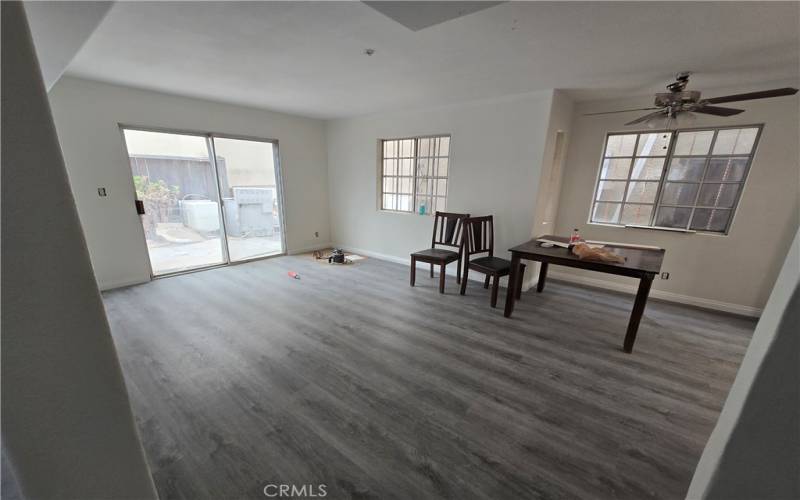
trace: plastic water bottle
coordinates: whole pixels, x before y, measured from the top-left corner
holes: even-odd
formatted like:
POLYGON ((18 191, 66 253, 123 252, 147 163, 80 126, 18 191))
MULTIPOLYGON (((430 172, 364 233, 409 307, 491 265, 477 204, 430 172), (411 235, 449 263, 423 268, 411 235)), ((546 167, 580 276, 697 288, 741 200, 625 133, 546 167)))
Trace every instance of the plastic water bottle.
POLYGON ((573 232, 570 238, 569 243, 570 245, 574 245, 580 243, 581 239, 578 228, 574 228, 573 232))

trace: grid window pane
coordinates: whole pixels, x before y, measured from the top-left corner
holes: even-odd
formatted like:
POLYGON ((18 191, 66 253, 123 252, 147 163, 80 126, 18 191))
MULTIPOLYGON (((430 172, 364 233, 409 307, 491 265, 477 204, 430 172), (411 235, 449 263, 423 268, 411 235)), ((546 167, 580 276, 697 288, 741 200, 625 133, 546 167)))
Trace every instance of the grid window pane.
POLYGON ((431 184, 430 180, 426 177, 422 178, 418 178, 416 184, 416 190, 417 196, 421 197, 430 194, 429 188, 431 184))
POLYGON ((677 156, 702 155, 708 154, 714 134, 714 130, 708 130, 704 131, 687 131, 678 133, 676 145, 673 154, 677 156))
POLYGON ((597 202, 594 208, 592 220, 597 222, 610 223, 617 223, 620 215, 621 203, 609 203, 597 202))
POLYGON ((406 139, 383 139, 380 149, 381 155, 381 193, 380 200, 382 209, 411 212, 418 210, 420 206, 425 207, 424 213, 426 214, 446 205, 447 181, 449 166, 449 137, 421 137, 406 139))
POLYGON ((602 201, 622 201, 626 185, 626 181, 600 181, 598 185, 597 196, 597 200, 602 201))
POLYGON ((667 182, 664 187, 661 199, 661 204, 672 205, 693 205, 697 195, 699 184, 691 183, 675 183, 667 182))
POLYGON ((411 176, 412 174, 413 162, 415 161, 412 159, 399 159, 398 162, 398 170, 397 174, 404 176, 411 176))
POLYGON ((633 165, 633 170, 631 174, 631 179, 638 180, 660 180, 665 162, 665 158, 636 158, 633 165))
POLYGON ((440 177, 446 177, 448 174, 448 162, 449 162, 448 158, 439 158, 438 163, 438 170, 437 175, 440 177))
POLYGON ((447 191, 447 180, 445 179, 437 179, 436 182, 436 193, 434 193, 438 196, 445 196, 447 191))
POLYGON ((438 156, 443 157, 449 157, 450 137, 440 137, 438 139, 439 143, 438 156))
POLYGON ((643 132, 608 135, 595 191, 590 222, 597 222, 627 225, 646 225, 719 232, 727 231, 744 185, 757 143, 760 127, 752 127, 656 132, 643 132))
POLYGON ((636 156, 666 156, 667 154, 672 134, 668 132, 661 132, 659 133, 640 134, 639 138, 636 156))
MULTIPOLYGON (((447 183, 447 178, 449 171, 449 137, 421 137, 408 140, 412 142, 412 150, 416 153, 413 157, 400 160, 398 171, 400 176, 397 193, 404 194, 412 194, 407 203, 405 198, 398 198, 399 210, 412 211, 422 214, 429 214, 439 210, 446 205, 447 183)), ((401 156, 405 150, 401 144, 401 156)))
POLYGON ((714 146, 713 155, 737 154, 750 154, 754 146, 758 130, 757 128, 748 128, 744 129, 726 129, 718 131, 716 140, 714 146))
POLYGON ((653 205, 636 205, 626 204, 623 209, 620 224, 641 225, 649 225, 653 209, 653 205))
POLYGON ((400 140, 400 158, 414 158, 414 140, 412 139, 400 140))
POLYGON ((434 139, 432 138, 420 138, 418 141, 418 157, 427 157, 432 156, 433 147, 434 139))
POLYGON ((601 171, 601 179, 627 179, 630 170, 631 158, 619 159, 608 158, 603 160, 603 163, 601 171))
POLYGON ((708 209, 699 208, 695 210, 691 226, 691 229, 709 231, 723 231, 727 228, 732 210, 708 209))
POLYGON ((706 160, 705 158, 674 158, 670 164, 668 176, 668 180, 681 181, 699 181, 702 177, 705 166, 706 160))
POLYGON ((705 179, 707 181, 740 181, 744 178, 744 174, 747 166, 748 158, 712 158, 709 162, 708 170, 705 179))
POLYGON ((739 183, 729 184, 721 184, 711 183, 709 184, 703 184, 700 193, 697 205, 701 206, 720 207, 731 208, 734 204, 739 191, 739 183))
POLYGON ((657 195, 659 182, 631 182, 628 187, 626 198, 625 202, 644 203, 654 203, 657 195))
POLYGON ((657 215, 656 226, 676 228, 687 228, 692 209, 691 208, 669 207, 660 207, 657 215))
POLYGON ((413 190, 413 177, 404 177, 400 179, 400 187, 398 192, 405 194, 412 194, 413 190))
POLYGON ((384 158, 392 158, 397 156, 396 149, 397 141, 384 141, 384 149, 383 154, 384 158))
POLYGON ((633 156, 634 149, 636 142, 637 134, 627 134, 625 135, 612 135, 608 137, 605 153, 606 158, 607 157, 633 156))

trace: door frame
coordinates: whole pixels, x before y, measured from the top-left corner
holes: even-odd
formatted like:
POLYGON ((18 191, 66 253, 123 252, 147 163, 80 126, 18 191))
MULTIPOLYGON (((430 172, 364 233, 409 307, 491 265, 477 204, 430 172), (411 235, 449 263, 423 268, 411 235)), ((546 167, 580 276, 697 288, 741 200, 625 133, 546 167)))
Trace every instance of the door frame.
MULTIPOLYGON (((118 122, 118 128, 121 136, 127 164, 130 170, 130 157, 124 131, 128 130, 196 136, 205 138, 215 179, 218 198, 218 211, 220 219, 223 259, 223 263, 155 275, 153 269, 149 251, 143 229, 140 223, 148 265, 150 269, 150 279, 152 280, 197 272, 287 255, 286 238, 284 188, 280 157, 279 140, 252 136, 195 130, 130 124, 118 122), (279 222, 280 226, 281 252, 274 254, 233 261, 231 260, 227 240, 228 236, 222 199, 222 194, 215 148, 213 141, 214 137, 224 139, 243 140, 257 142, 269 143, 273 145, 273 163, 275 176, 279 222)), ((130 192, 134 201, 138 200, 132 175, 129 175, 130 181, 130 192)))

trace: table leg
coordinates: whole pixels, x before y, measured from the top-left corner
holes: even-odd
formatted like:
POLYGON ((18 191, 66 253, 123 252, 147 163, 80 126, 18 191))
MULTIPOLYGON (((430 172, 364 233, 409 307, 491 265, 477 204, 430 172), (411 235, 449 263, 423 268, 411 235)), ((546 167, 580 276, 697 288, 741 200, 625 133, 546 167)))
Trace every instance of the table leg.
POLYGON ((623 348, 624 352, 631 354, 640 322, 645 308, 652 282, 654 278, 654 274, 646 274, 640 278, 640 281, 634 305, 629 322, 623 348))
POLYGON ((540 268, 537 286, 537 293, 542 292, 545 286, 546 277, 548 268, 548 263, 544 262, 540 262, 540 268))
POLYGON ((410 281, 410 285, 413 287, 415 284, 416 268, 416 264, 417 264, 416 260, 413 256, 411 259, 410 281))
POLYGON ((519 279, 520 256, 515 253, 512 253, 511 269, 509 274, 508 291, 506 295, 506 301, 504 313, 504 317, 510 317, 513 311, 516 295, 515 291, 517 287, 517 279, 519 279))

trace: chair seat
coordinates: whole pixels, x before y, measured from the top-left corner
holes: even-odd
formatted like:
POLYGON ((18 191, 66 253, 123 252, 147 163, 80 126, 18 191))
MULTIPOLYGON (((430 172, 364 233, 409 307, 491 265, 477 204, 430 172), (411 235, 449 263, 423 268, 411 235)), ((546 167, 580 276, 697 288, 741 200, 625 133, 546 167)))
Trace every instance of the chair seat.
POLYGON ((412 253, 411 255, 419 260, 430 260, 450 262, 458 260, 458 252, 436 248, 427 249, 412 253))
POLYGON ((502 258, 491 256, 487 256, 485 257, 477 258, 469 261, 469 267, 474 268, 485 269, 491 273, 504 274, 509 273, 511 266, 511 261, 502 258))

